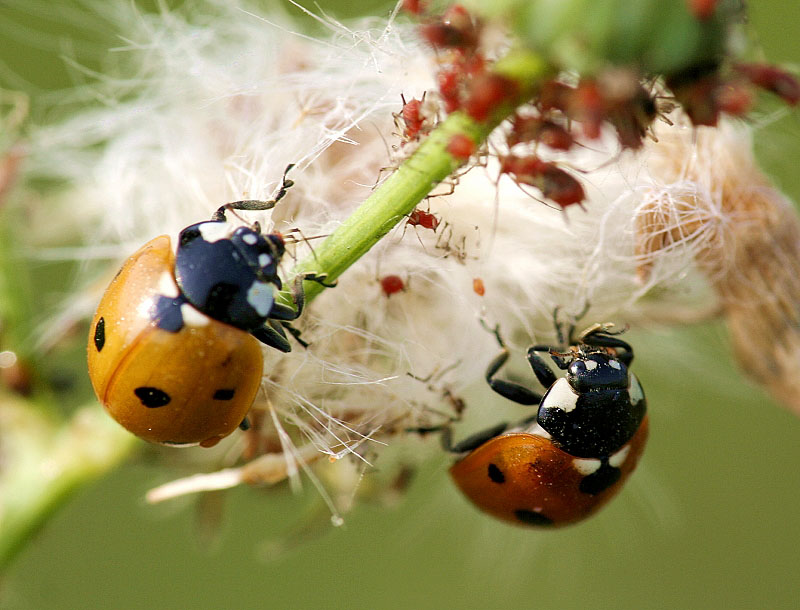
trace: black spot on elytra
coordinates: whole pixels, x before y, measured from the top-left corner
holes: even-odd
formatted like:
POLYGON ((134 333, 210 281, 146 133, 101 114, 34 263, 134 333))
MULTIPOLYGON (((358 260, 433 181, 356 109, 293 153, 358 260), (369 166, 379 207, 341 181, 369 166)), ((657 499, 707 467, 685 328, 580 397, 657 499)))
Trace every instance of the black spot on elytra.
POLYGON ((94 343, 97 350, 99 352, 103 349, 105 342, 105 328, 104 317, 100 317, 96 325, 94 335, 94 343))
POLYGON ((234 397, 235 391, 234 389, 217 389, 213 396, 213 400, 230 400, 234 397))
POLYGON ((134 392, 144 406, 150 408, 156 408, 164 406, 171 401, 171 397, 165 392, 157 388, 143 386, 135 389, 134 392))
POLYGON ((607 461, 604 460, 599 469, 593 473, 584 477, 581 481, 579 488, 582 493, 593 495, 599 494, 618 482, 621 476, 620 469, 609 465, 607 461))
POLYGON ((553 522, 551 519, 537 512, 525 509, 519 509, 514 511, 514 514, 517 519, 524 524, 540 526, 552 526, 553 522))
POLYGON ((496 464, 490 463, 488 467, 488 476, 494 483, 501 484, 505 482, 505 478, 504 474, 496 464))

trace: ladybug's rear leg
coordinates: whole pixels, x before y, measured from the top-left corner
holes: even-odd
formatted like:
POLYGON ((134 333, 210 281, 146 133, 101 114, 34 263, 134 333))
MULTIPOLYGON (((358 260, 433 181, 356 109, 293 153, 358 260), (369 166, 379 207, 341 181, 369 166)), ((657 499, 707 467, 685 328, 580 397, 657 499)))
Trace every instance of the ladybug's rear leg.
POLYGON ((457 443, 453 444, 450 428, 443 429, 441 439, 442 445, 445 450, 452 453, 465 453, 473 451, 488 441, 506 431, 509 426, 508 422, 503 422, 496 425, 473 434, 457 443))
POLYGON ((441 445, 444 451, 458 454, 470 452, 483 444, 487 441, 503 433, 509 426, 508 422, 504 422, 473 434, 457 443, 453 443, 451 423, 437 426, 412 428, 406 429, 406 432, 413 432, 421 434, 439 433, 441 445))

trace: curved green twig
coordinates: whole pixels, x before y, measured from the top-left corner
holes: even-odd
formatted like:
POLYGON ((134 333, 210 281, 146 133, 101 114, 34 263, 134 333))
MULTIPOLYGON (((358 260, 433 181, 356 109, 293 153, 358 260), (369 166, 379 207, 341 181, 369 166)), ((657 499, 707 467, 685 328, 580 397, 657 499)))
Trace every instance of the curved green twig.
MULTIPOLYGON (((349 217, 320 245, 315 247, 314 255, 299 263, 292 271, 292 276, 309 272, 327 274, 328 280, 334 280, 361 257, 406 216, 439 184, 466 162, 462 159, 455 158, 446 150, 450 139, 457 134, 467 135, 478 147, 486 140, 495 127, 512 113, 518 104, 529 99, 543 80, 551 74, 551 69, 536 54, 520 51, 509 54, 495 65, 495 72, 513 80, 518 86, 518 96, 497 108, 489 119, 479 122, 459 111, 451 114, 431 132, 414 153, 349 217)), ((306 300, 312 300, 323 288, 319 283, 305 282, 306 300)), ((289 295, 285 292, 280 296, 286 302, 290 302, 289 295)))

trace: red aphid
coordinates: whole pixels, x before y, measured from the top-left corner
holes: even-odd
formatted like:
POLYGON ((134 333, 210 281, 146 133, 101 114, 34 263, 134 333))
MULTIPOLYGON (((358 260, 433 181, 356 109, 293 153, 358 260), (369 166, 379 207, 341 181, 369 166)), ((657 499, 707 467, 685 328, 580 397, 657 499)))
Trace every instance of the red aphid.
POLYGON ((426 128, 424 124, 426 119, 422 114, 422 105, 424 101, 425 95, 424 93, 422 99, 413 98, 407 102, 401 93, 401 98, 403 102, 403 107, 401 113, 401 117, 405 125, 404 134, 405 138, 409 141, 417 139, 426 128))
POLYGON ((600 137, 602 124, 606 117, 606 103, 598 83, 590 79, 585 79, 580 81, 569 100, 567 111, 569 117, 581 122, 584 134, 587 138, 594 139, 600 137))
POLYGON ((466 161, 473 155, 476 149, 476 143, 470 138, 463 134, 455 134, 450 139, 447 145, 447 152, 453 156, 456 160, 466 161))
POLYGON ((451 113, 461 108, 462 100, 462 86, 464 78, 463 73, 456 65, 451 65, 442 68, 437 75, 437 82, 446 113, 451 113))
POLYGON ((479 296, 485 296, 485 288, 484 283, 482 279, 478 277, 473 279, 473 291, 479 296))
POLYGON ((457 4, 449 7, 443 15, 441 21, 421 26, 420 31, 422 37, 431 45, 438 48, 453 48, 465 50, 475 49, 478 43, 479 33, 479 28, 469 13, 463 6, 457 4))
POLYGON ((501 160, 501 172, 510 174, 518 184, 525 184, 539 189, 544 197, 553 201, 563 208, 576 204, 580 204, 586 197, 582 186, 578 180, 570 174, 553 163, 544 161, 535 156, 518 157, 509 155, 501 160))
POLYGON ((542 192, 545 197, 555 202, 563 208, 576 204, 581 204, 585 198, 584 189, 578 180, 567 172, 551 163, 548 163, 541 175, 540 181, 538 187, 542 192))
POLYGON ((469 116, 477 121, 483 121, 489 118, 492 113, 497 110, 499 106, 515 97, 518 92, 518 86, 513 80, 497 74, 485 73, 474 77, 468 85, 466 99, 464 103, 464 109, 469 116))
POLYGON ((776 94, 791 106, 797 105, 800 100, 800 82, 795 76, 780 68, 765 64, 754 64, 738 64, 733 67, 756 86, 776 94))
POLYGON ((432 230, 435 232, 441 221, 433 214, 420 209, 414 209, 409 215, 406 225, 419 226, 432 230))
POLYGON ((667 78, 667 84, 671 89, 676 100, 680 103, 693 125, 716 126, 719 119, 720 109, 716 93, 724 86, 716 72, 707 75, 684 80, 679 77, 675 79, 667 78))
POLYGON ((618 99, 611 100, 607 99, 606 104, 607 108, 606 119, 616 129, 619 141, 623 147, 637 149, 641 147, 645 134, 657 115, 656 105, 651 94, 642 87, 638 85, 631 93, 618 99))
POLYGON ((544 112, 551 110, 558 110, 567 114, 572 99, 575 92, 575 88, 556 80, 549 80, 543 84, 539 94, 537 102, 540 109, 544 112))
POLYGON ((521 143, 538 142, 557 150, 568 150, 573 145, 574 141, 568 130, 562 126, 549 120, 538 117, 516 115, 512 123, 512 129, 508 136, 507 141, 509 146, 521 143))
POLYGON ((426 9, 426 4, 421 0, 403 0, 402 9, 406 12, 410 14, 420 16, 426 9))
POLYGON ((692 15, 698 19, 704 21, 711 18, 713 15, 720 0, 687 0, 688 8, 692 15))
POLYGON ((754 103, 753 92, 747 84, 736 80, 720 85, 715 92, 715 98, 717 106, 721 112, 724 112, 733 116, 742 116, 748 113, 752 108, 754 103))
POLYGON ((405 283, 400 276, 391 274, 393 275, 387 275, 380 279, 381 288, 386 297, 389 297, 393 294, 403 291, 405 288, 405 283))

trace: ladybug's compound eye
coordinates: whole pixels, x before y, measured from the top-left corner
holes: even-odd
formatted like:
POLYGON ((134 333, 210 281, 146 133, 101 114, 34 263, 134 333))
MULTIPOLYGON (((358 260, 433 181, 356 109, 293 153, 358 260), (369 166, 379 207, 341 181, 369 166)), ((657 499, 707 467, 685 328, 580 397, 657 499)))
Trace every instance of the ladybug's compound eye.
POLYGON ((595 353, 574 361, 569 365, 566 378, 571 386, 579 393, 583 393, 595 390, 618 388, 628 388, 628 374, 627 367, 618 360, 604 353, 595 353))

